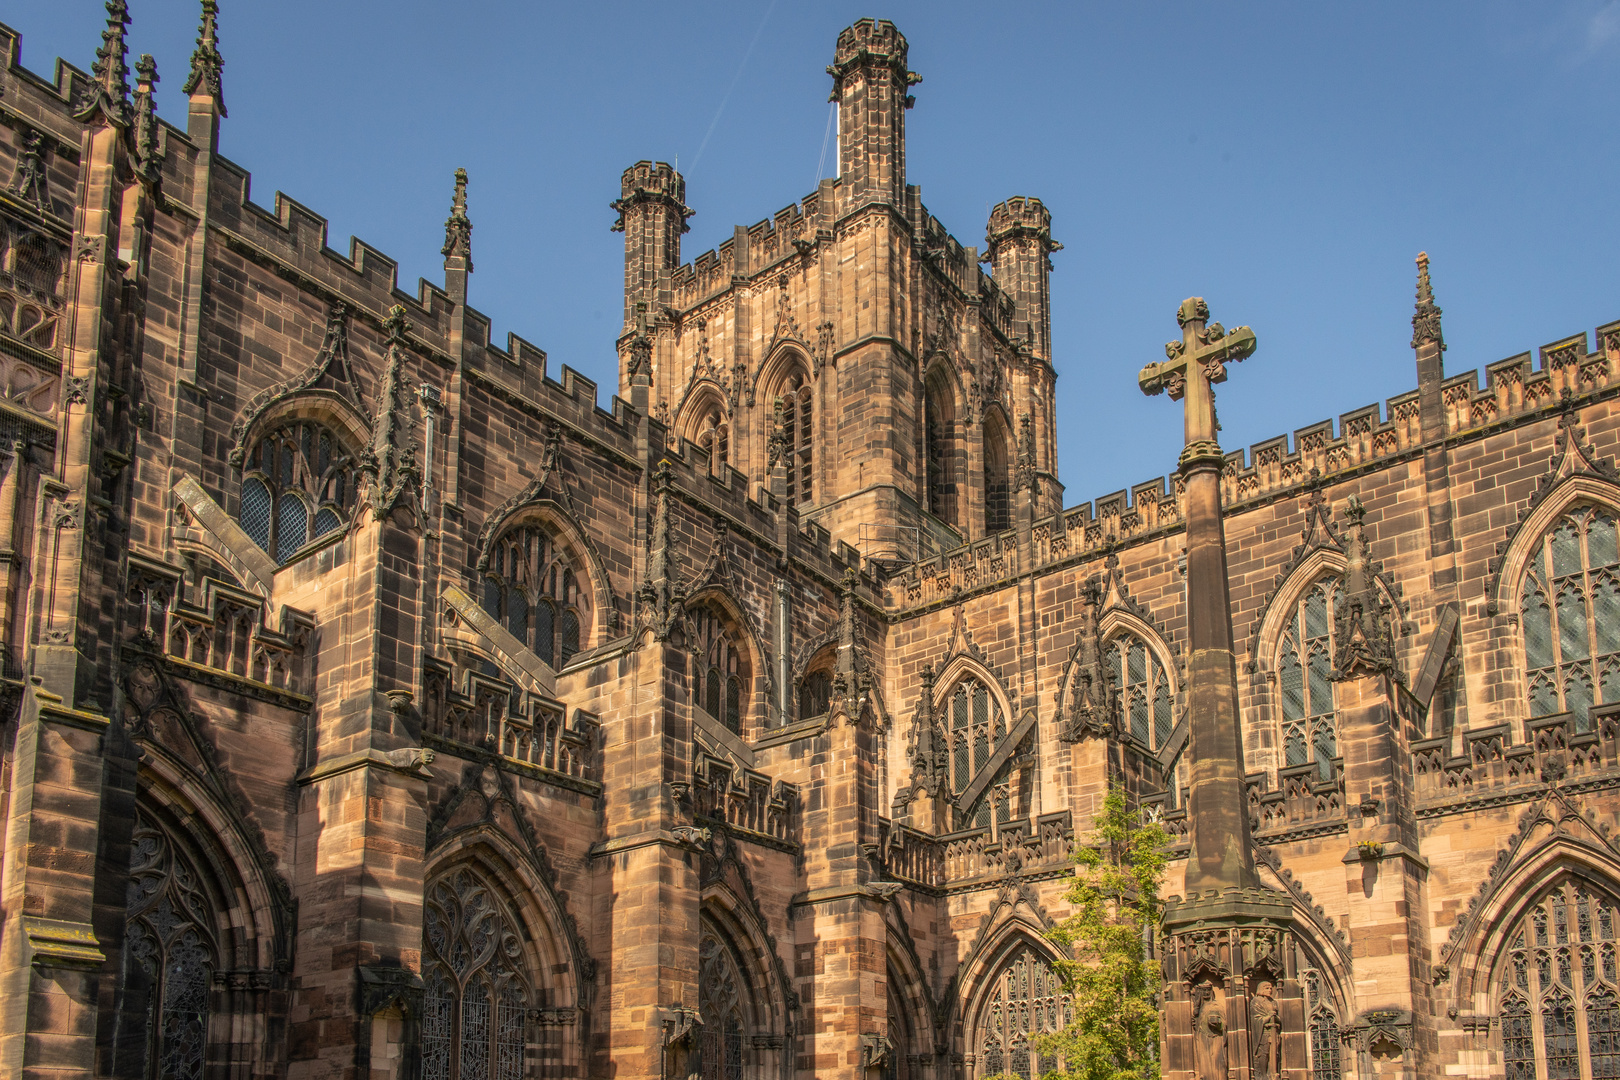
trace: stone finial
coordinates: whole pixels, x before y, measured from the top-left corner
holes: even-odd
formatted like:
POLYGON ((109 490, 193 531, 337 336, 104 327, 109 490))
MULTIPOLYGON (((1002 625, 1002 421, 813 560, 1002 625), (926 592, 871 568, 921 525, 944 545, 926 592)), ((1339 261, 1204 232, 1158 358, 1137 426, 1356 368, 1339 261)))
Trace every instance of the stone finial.
POLYGON ((154 90, 159 80, 154 59, 151 54, 143 54, 136 65, 137 81, 134 99, 134 138, 136 154, 135 173, 149 187, 158 182, 161 157, 158 147, 157 121, 155 115, 154 90))
POLYGON ((466 190, 468 179, 465 169, 459 168, 454 173, 455 183, 451 212, 445 223, 446 237, 441 253, 448 258, 461 258, 467 260, 466 269, 470 273, 473 268, 470 256, 470 235, 473 227, 467 212, 466 190))
POLYGON ((1415 349, 1427 343, 1437 344, 1442 351, 1446 348, 1443 340, 1441 318, 1442 310, 1434 301, 1429 268, 1429 258, 1426 252, 1420 252, 1417 257, 1418 275, 1415 310, 1412 320, 1414 332, 1411 345, 1415 349))
POLYGON ((106 0, 107 26, 102 35, 103 41, 92 67, 92 80, 86 97, 74 115, 78 121, 89 123, 100 113, 106 123, 127 128, 130 121, 130 107, 128 78, 126 33, 131 20, 125 0, 106 0))
POLYGON ((189 95, 204 95, 214 97, 220 117, 228 116, 222 93, 222 70, 224 62, 218 48, 217 28, 218 0, 202 0, 202 15, 195 49, 191 58, 191 72, 182 90, 189 95))

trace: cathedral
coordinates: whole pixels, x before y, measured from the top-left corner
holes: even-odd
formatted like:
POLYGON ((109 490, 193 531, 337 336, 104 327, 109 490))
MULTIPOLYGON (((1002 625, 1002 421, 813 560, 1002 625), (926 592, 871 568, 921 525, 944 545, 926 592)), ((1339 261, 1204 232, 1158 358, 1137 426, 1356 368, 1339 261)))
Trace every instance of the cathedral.
POLYGON ((1172 841, 1164 932, 1147 943, 1164 973, 1161 1065, 1168 1080, 1389 1080, 1439 1076, 1598 1080, 1620 1076, 1620 321, 1464 373, 1445 372, 1441 312, 1426 256, 1417 257, 1413 390, 1252 446, 1222 449, 1199 411, 1256 341, 1197 298, 1166 297, 1167 359, 1140 377, 1189 440, 1169 477, 1067 504, 1059 478, 1048 277, 1058 244, 1039 198, 1005 197, 971 247, 930 214, 906 173, 906 119, 918 78, 896 26, 864 18, 838 34, 828 70, 838 111, 838 176, 695 258, 682 253, 688 193, 670 164, 631 163, 613 205, 626 263, 618 384, 604 391, 471 306, 475 213, 464 172, 446 178, 443 279, 400 290, 395 261, 358 241, 334 250, 323 218, 286 196, 252 202, 249 172, 217 152, 226 113, 218 4, 203 0, 184 118, 155 115, 153 57, 128 55, 126 0, 113 0, 89 72, 62 61, 48 80, 21 66, 18 34, 0 25, 0 1074, 164 1080, 691 1080, 1031 1080, 1060 1064, 1037 1037, 1064 1026, 1071 1008, 1047 931, 1066 916, 1072 852, 1112 786, 1164 825, 1172 841))

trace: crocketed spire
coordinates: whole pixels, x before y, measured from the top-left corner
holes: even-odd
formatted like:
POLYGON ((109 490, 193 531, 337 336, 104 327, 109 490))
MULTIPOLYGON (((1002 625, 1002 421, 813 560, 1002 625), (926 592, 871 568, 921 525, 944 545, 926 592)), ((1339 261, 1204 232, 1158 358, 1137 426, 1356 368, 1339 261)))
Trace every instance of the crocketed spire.
POLYGON ((222 70, 224 62, 218 47, 217 28, 218 0, 202 0, 202 16, 196 46, 191 58, 191 72, 182 90, 189 95, 201 93, 211 96, 215 99, 220 117, 228 116, 222 93, 222 70))
POLYGON ((75 114, 76 119, 87 123, 93 120, 98 112, 104 116, 106 122, 119 127, 129 127, 130 117, 126 32, 131 20, 125 0, 108 0, 105 6, 108 15, 106 28, 92 68, 92 80, 86 97, 75 114))
POLYGON ((441 253, 448 258, 461 258, 467 260, 466 268, 469 272, 473 269, 470 257, 470 235, 473 227, 467 212, 466 192, 468 177, 465 169, 458 168, 455 172, 455 186, 451 212, 445 224, 446 238, 441 253))
POLYGON ((160 81, 152 54, 142 54, 136 66, 137 82, 134 99, 135 171, 146 185, 154 185, 159 177, 160 155, 154 97, 155 85, 160 81))
POLYGON ((1414 330, 1412 345, 1414 349, 1426 343, 1436 343, 1444 351, 1441 321, 1441 309, 1434 300, 1429 270, 1429 258, 1426 252, 1420 252, 1417 257, 1418 277, 1415 311, 1412 321, 1414 330))

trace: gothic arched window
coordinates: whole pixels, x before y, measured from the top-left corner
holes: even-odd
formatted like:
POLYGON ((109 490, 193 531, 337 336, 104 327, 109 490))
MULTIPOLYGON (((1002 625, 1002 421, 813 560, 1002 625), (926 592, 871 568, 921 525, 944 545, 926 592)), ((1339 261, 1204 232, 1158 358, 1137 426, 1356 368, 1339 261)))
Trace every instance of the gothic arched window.
POLYGON ((356 496, 353 457, 334 433, 314 420, 293 420, 271 431, 259 440, 244 465, 239 514, 239 522, 251 538, 279 563, 286 563, 309 542, 346 525, 356 496))
POLYGON ((708 411, 700 421, 697 430, 696 444, 708 451, 710 458, 709 464, 711 473, 719 476, 731 461, 730 448, 730 427, 725 414, 718 405, 708 411))
MULTIPOLYGON (((949 735, 951 789, 957 795, 966 791, 1007 733, 1007 724, 997 698, 980 678, 970 676, 963 679, 945 698, 946 721, 949 735)), ((964 828, 989 827, 993 808, 997 822, 1005 822, 1011 818, 1011 799, 1008 784, 1002 783, 987 786, 974 805, 960 815, 959 825, 964 828)))
POLYGON ((1315 762, 1321 780, 1332 778, 1337 750, 1333 672, 1335 611, 1342 600, 1342 587, 1336 579, 1325 579, 1314 584, 1295 602, 1295 608, 1279 642, 1276 659, 1285 765, 1294 766, 1315 762))
POLYGON ((926 381, 924 427, 927 495, 929 511, 949 524, 956 525, 957 503, 957 484, 955 454, 955 421, 954 398, 947 376, 936 367, 926 381))
POLYGON ((746 654, 729 623, 712 608, 700 607, 694 611, 693 627, 697 636, 693 644, 695 669, 694 699, 698 706, 735 733, 741 733, 745 698, 750 674, 746 654))
POLYGON ((1007 430, 997 415, 992 414, 985 422, 983 435, 984 507, 986 533, 995 534, 1011 528, 1011 505, 1010 501, 1011 481, 1007 430))
POLYGON ((567 666, 580 648, 580 635, 586 598, 573 571, 550 531, 532 524, 510 529, 492 546, 484 579, 483 609, 546 663, 559 670, 567 666))
POLYGON ((168 831, 138 808, 131 847, 131 867, 127 888, 124 990, 132 1011, 139 1011, 144 1002, 146 1047, 144 1077, 168 1080, 202 1080, 206 1064, 210 991, 220 954, 215 936, 214 907, 196 862, 168 831))
POLYGON ((1120 716, 1130 734, 1141 743, 1156 750, 1164 745, 1174 728, 1173 698, 1168 678, 1155 653, 1135 634, 1124 632, 1111 639, 1105 650, 1105 667, 1119 695, 1120 716))
POLYGON ((423 976, 426 989, 421 1034, 422 1080, 519 1080, 524 1075, 525 1017, 533 996, 523 970, 522 946, 516 923, 498 899, 490 882, 470 867, 460 867, 436 879, 427 887, 423 916, 424 939, 423 976))
POLYGON ((1573 714, 1576 732, 1591 730, 1591 705, 1620 701, 1620 562, 1614 518, 1609 512, 1586 505, 1567 512, 1546 534, 1528 565, 1521 588, 1520 611, 1523 630, 1528 697, 1531 718, 1567 711, 1573 714))
POLYGON ((1069 1020, 1070 999, 1052 966, 1027 944, 1020 947, 996 977, 995 985, 981 1015, 978 1075, 984 1077, 1007 1073, 1031 1080, 1059 1067, 1057 1059, 1039 1053, 1033 1042, 1035 1036, 1060 1032, 1069 1020))
POLYGON ((748 1026, 746 1012, 750 994, 733 951, 712 926, 705 921, 700 939, 698 985, 699 1007, 703 1027, 700 1041, 701 1063, 696 1071, 705 1080, 739 1080, 743 1075, 745 1059, 744 1036, 748 1026))
POLYGON ((783 405, 783 432, 787 456, 786 467, 787 478, 786 501, 788 506, 807 506, 813 502, 812 474, 813 458, 813 426, 812 389, 808 378, 801 369, 790 375, 783 384, 779 397, 783 405))
POLYGON ((1520 917, 1508 936, 1508 946, 1497 971, 1504 1061, 1509 1080, 1559 1080, 1563 1078, 1620 1078, 1620 984, 1616 970, 1616 925, 1620 912, 1614 899, 1577 879, 1565 877, 1520 917))
POLYGON ((829 673, 824 670, 817 670, 807 674, 801 683, 799 701, 799 719, 806 720, 825 715, 830 708, 832 691, 832 681, 829 673))
POLYGON ((1315 969, 1306 969, 1303 973, 1308 1021, 1308 1036, 1310 1059, 1310 1080, 1342 1080, 1342 1038, 1337 1015, 1331 1002, 1323 990, 1320 972, 1315 969))

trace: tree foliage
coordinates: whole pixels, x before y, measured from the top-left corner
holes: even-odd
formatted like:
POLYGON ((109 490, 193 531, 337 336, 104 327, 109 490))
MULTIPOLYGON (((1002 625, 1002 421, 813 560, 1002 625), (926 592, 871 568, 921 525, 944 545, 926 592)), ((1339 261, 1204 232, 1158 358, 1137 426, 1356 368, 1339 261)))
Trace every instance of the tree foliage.
POLYGON ((1114 785, 1105 798, 1090 835, 1077 845, 1075 878, 1065 896, 1073 912, 1047 935, 1072 950, 1073 960, 1059 960, 1055 966, 1071 999, 1068 1024, 1059 1032, 1035 1037, 1040 1053, 1059 1056, 1063 1067, 1047 1075, 1065 1080, 1156 1080, 1159 1076, 1159 997, 1163 979, 1149 946, 1163 909, 1159 891, 1167 858, 1168 836, 1160 824, 1129 808, 1124 790, 1114 785))

